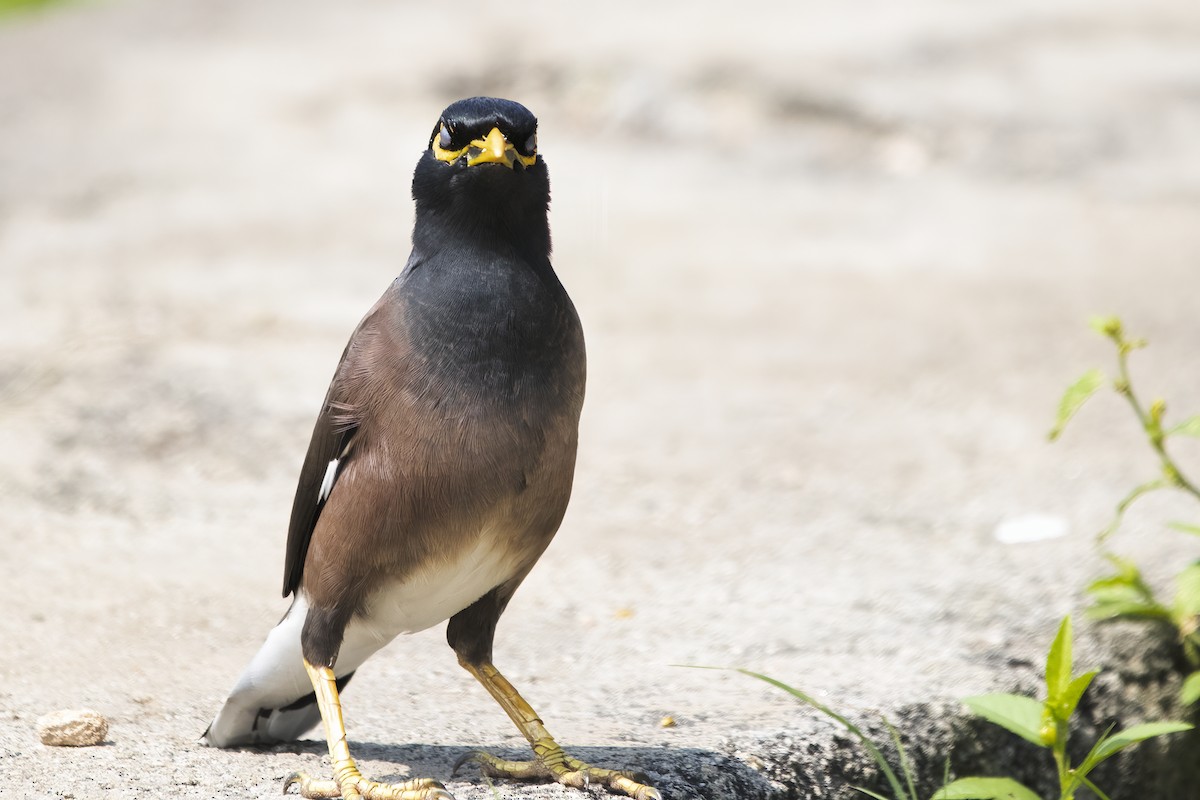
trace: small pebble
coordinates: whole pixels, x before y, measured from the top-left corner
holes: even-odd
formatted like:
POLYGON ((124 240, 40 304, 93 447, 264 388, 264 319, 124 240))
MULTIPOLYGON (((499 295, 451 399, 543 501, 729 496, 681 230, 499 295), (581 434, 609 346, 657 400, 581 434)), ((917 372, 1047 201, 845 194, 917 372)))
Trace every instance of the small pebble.
POLYGON ((37 721, 39 738, 43 744, 50 746, 71 746, 76 747, 97 745, 104 740, 108 731, 108 724, 106 719, 96 712, 88 709, 71 709, 52 712, 39 717, 37 721))

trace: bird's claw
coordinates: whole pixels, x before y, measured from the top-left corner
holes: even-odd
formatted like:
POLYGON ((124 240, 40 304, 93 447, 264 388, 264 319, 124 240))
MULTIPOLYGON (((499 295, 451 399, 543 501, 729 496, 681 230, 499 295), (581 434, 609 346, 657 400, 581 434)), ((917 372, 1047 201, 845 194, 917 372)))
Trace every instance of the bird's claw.
POLYGON ((342 797, 342 791, 336 782, 331 780, 323 781, 316 780, 303 772, 297 771, 290 774, 283 782, 282 793, 287 795, 292 785, 299 787, 299 795, 312 800, 319 798, 335 798, 342 797))
POLYGON ((485 751, 473 750, 462 755, 454 764, 451 775, 455 777, 461 767, 470 763, 478 764, 483 775, 496 778, 506 778, 522 780, 552 778, 555 774, 538 760, 524 761, 511 761, 499 758, 485 751))
POLYGON ((451 775, 452 778, 457 776, 460 769, 465 765, 469 763, 482 763, 476 756, 488 754, 478 751, 468 751, 458 758, 452 766, 451 775))
POLYGON ((468 751, 458 758, 452 766, 451 777, 456 777, 460 769, 467 763, 479 763, 476 758, 476 755, 481 751, 468 751))
POLYGON ((299 788, 299 795, 309 800, 328 800, 341 797, 345 800, 455 800, 439 781, 431 779, 415 779, 396 784, 386 784, 368 780, 359 775, 350 775, 343 783, 333 780, 316 780, 302 772, 294 772, 285 779, 282 792, 286 795, 293 784, 299 788))
POLYGON ((526 761, 508 761, 483 751, 468 751, 456 761, 452 774, 456 774, 461 767, 469 763, 478 764, 483 774, 489 777, 523 780, 536 779, 551 779, 561 784, 588 791, 595 784, 637 800, 663 800, 658 790, 649 785, 649 778, 641 773, 596 768, 576 759, 564 756, 560 759, 551 758, 526 761))

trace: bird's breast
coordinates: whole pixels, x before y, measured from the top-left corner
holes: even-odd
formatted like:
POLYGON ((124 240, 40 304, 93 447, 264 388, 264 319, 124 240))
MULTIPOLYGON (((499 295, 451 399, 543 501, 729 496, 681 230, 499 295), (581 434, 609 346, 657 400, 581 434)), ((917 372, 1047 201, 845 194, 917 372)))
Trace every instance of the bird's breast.
POLYGON ((455 552, 430 558, 419 568, 399 578, 387 581, 366 600, 364 612, 358 615, 347 634, 348 639, 363 638, 386 641, 400 634, 419 632, 435 625, 469 606, 493 588, 509 580, 524 567, 516 551, 506 546, 509 537, 504 532, 485 528, 455 552))
POLYGON ((581 357, 582 333, 573 305, 548 263, 534 266, 514 255, 483 250, 452 249, 430 258, 415 257, 395 285, 399 322, 406 331, 408 341, 422 350, 418 357, 453 373, 467 372, 474 381, 500 373, 544 372, 581 357))

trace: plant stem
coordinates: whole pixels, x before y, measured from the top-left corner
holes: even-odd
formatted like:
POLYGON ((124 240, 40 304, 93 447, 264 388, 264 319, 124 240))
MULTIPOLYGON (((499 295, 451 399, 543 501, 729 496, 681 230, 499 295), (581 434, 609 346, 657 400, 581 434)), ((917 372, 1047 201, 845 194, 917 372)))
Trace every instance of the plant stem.
POLYGON ((1128 354, 1136 346, 1122 339, 1118 343, 1119 380, 1116 389, 1127 399, 1147 434, 1154 449, 1158 455, 1165 475, 1172 485, 1185 491, 1200 499, 1200 489, 1184 476, 1174 461, 1166 451, 1165 444, 1165 436, 1160 422, 1152 417, 1141 404, 1133 389, 1128 364, 1128 354))
POLYGON ((1066 743, 1063 739, 1064 725, 1060 722, 1056 722, 1057 734, 1053 745, 1052 752, 1056 766, 1059 780, 1061 793, 1060 800, 1072 800, 1068 791, 1067 780, 1066 753, 1066 743))
POLYGON ((1163 478, 1158 478, 1133 488, 1118 504, 1113 517, 1108 526, 1099 533, 1097 537, 1098 543, 1103 544, 1119 528, 1130 505, 1140 497, 1151 492, 1172 487, 1174 484, 1163 478))

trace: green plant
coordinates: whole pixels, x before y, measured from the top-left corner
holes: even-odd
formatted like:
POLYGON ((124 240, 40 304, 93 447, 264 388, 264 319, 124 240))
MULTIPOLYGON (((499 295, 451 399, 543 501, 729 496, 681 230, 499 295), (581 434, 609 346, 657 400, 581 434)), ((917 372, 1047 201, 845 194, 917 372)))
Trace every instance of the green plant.
MULTIPOLYGON (((1155 491, 1172 490, 1185 493, 1200 501, 1200 488, 1187 477, 1166 448, 1171 437, 1200 437, 1200 415, 1191 416, 1169 427, 1165 424, 1166 402, 1159 397, 1145 406, 1134 389, 1127 361, 1131 353, 1146 346, 1145 340, 1127 338, 1120 320, 1114 317, 1092 319, 1091 326, 1112 341, 1117 349, 1117 376, 1110 381, 1113 389, 1127 400, 1159 461, 1159 475, 1134 487, 1117 505, 1113 518, 1097 537, 1098 547, 1114 567, 1114 572, 1091 583, 1086 589, 1093 602, 1086 612, 1093 618, 1101 620, 1123 618, 1153 620, 1169 626, 1180 644, 1191 671, 1183 682, 1182 701, 1189 705, 1200 699, 1200 560, 1193 562, 1176 576, 1176 591, 1170 604, 1160 601, 1135 563, 1105 549, 1107 540, 1120 526, 1129 507, 1140 498, 1155 491)), ((1102 370, 1090 369, 1068 388, 1060 403, 1056 422, 1049 438, 1055 440, 1082 405, 1110 380, 1102 370)), ((1189 534, 1200 535, 1200 525, 1173 521, 1169 527, 1189 534)))
MULTIPOLYGON (((1067 751, 1072 718, 1081 698, 1098 671, 1092 671, 1072 676, 1072 639, 1070 616, 1064 618, 1048 653, 1045 674, 1047 697, 1041 702, 1021 695, 998 693, 967 698, 963 702, 977 714, 1036 745, 1051 750, 1060 786, 1060 800, 1073 800, 1078 790, 1085 786, 1103 800, 1109 799, 1088 777, 1096 766, 1127 747, 1150 738, 1191 729, 1190 723, 1162 722, 1137 725, 1115 734, 1110 729, 1103 734, 1079 764, 1072 766, 1067 751)), ((933 796, 932 800, 1040 800, 1037 794, 1019 782, 1008 778, 963 778, 950 783, 933 796)))
POLYGON ((836 721, 860 742, 884 775, 893 794, 892 799, 856 785, 855 790, 876 800, 919 800, 915 787, 915 776, 897 730, 885 717, 883 721, 897 749, 901 773, 905 779, 903 784, 877 745, 868 738, 861 730, 845 717, 806 693, 768 676, 742 668, 734 668, 735 671, 777 687, 836 721))
MULTIPOLYGON (((964 703, 982 717, 1052 752, 1061 788, 1060 800, 1073 800, 1078 789, 1085 785, 1103 800, 1109 799, 1087 776, 1101 762, 1130 746, 1153 737, 1192 729, 1188 723, 1167 722, 1138 725, 1114 735, 1109 730, 1095 744, 1080 764, 1072 766, 1066 751, 1072 718, 1080 700, 1097 672, 1093 671, 1077 676, 1072 675, 1072 640, 1070 616, 1063 620, 1047 656, 1046 671, 1047 699, 1041 702, 1025 696, 1010 694, 989 694, 965 699, 964 703)), ((899 772, 889 763, 879 747, 848 719, 806 693, 769 676, 736 667, 735 671, 777 687, 836 721, 860 742, 883 774, 892 794, 890 798, 860 786, 853 789, 876 800, 919 800, 914 772, 897 730, 887 719, 883 720, 898 753, 899 772)), ((947 758, 942 787, 929 800, 1042 800, 1035 792, 1017 781, 1002 777, 968 777, 949 782, 949 762, 947 758)), ((699 667, 706 669, 725 669, 717 667, 699 667)))
POLYGON ((10 13, 26 11, 35 9, 57 3, 63 0, 0 0, 0 18, 10 13))

